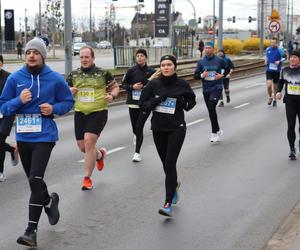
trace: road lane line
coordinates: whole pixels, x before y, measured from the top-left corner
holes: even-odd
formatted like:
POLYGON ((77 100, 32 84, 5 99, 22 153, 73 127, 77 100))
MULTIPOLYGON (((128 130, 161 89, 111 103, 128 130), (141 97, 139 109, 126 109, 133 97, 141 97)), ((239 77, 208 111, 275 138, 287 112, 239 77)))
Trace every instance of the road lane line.
MULTIPOLYGON (((118 147, 107 151, 106 155, 108 155, 119 151, 125 149, 125 147, 118 147)), ((78 161, 79 163, 83 163, 84 161, 84 159, 78 161)))
POLYGON ((238 106, 236 106, 232 109, 237 109, 241 108, 250 104, 251 103, 245 103, 238 106))
POLYGON ((187 124, 187 127, 201 122, 205 120, 206 119, 198 119, 198 120, 191 122, 187 124))

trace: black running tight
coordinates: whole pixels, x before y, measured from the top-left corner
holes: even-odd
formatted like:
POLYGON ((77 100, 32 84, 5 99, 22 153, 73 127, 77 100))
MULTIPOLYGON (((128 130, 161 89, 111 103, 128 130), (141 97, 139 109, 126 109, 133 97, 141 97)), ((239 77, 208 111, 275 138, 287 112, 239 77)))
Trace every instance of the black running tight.
POLYGON ((162 162, 164 171, 166 176, 165 177, 166 198, 165 202, 171 203, 176 190, 177 182, 177 170, 176 168, 177 160, 183 144, 186 132, 186 130, 180 129, 180 130, 161 132, 163 131, 153 131, 154 142, 160 158, 162 162))
POLYGON ((3 173, 4 169, 5 154, 6 152, 10 152, 12 154, 14 152, 14 148, 9 145, 9 144, 5 142, 7 137, 6 135, 0 134, 0 173, 3 173))
POLYGON ((220 129, 219 127, 217 114, 216 110, 216 106, 222 94, 222 90, 216 90, 218 91, 208 92, 203 92, 204 99, 208 110, 211 123, 212 133, 217 133, 220 129))
POLYGON ((29 202, 29 219, 28 226, 27 230, 33 230, 37 229, 38 224, 43 207, 49 203, 50 199, 46 184, 43 180, 46 168, 53 148, 55 144, 54 142, 19 142, 17 143, 21 161, 26 175, 28 179, 31 191, 31 194, 29 202))
POLYGON ((143 141, 143 129, 146 121, 150 114, 149 112, 145 112, 143 111, 139 108, 129 108, 129 112, 132 128, 133 132, 136 137, 136 146, 135 151, 136 153, 140 153, 140 149, 143 141))
MULTIPOLYGON (((295 149, 295 144, 296 134, 295 132, 296 118, 298 115, 298 119, 300 123, 300 108, 299 104, 292 104, 286 103, 285 108, 286 106, 286 114, 288 126, 287 135, 289 143, 290 149, 293 150, 295 149)), ((300 126, 299 128, 299 134, 300 132, 300 126)))

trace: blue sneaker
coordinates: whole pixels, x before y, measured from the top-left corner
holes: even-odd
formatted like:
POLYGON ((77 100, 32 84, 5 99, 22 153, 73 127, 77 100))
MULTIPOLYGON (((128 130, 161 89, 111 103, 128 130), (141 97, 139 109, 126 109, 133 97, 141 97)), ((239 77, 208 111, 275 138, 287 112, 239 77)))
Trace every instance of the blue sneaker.
POLYGON ((173 203, 174 205, 178 203, 180 195, 179 197, 179 189, 181 184, 180 180, 179 182, 178 180, 176 190, 173 197, 172 201, 172 205, 173 203))
POLYGON ((169 217, 172 217, 172 213, 173 209, 171 205, 171 203, 165 203, 163 207, 158 210, 159 214, 169 217))

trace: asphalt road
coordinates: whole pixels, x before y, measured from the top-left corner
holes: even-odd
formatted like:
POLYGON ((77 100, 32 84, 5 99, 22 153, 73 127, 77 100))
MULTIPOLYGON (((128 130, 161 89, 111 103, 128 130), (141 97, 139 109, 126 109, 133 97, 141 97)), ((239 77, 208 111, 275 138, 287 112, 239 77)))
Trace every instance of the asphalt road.
MULTIPOLYGON (((60 139, 53 152, 45 178, 50 192, 59 192, 61 201, 60 205, 61 219, 56 226, 50 226, 44 212, 41 219, 38 234, 39 249, 62 249, 66 250, 83 249, 94 250, 98 249, 129 250, 141 249, 158 250, 162 249, 233 250, 246 250, 263 248, 272 235, 300 198, 300 170, 299 161, 288 161, 289 150, 286 135, 286 124, 284 106, 280 101, 278 108, 266 107, 264 76, 258 76, 249 79, 232 82, 232 102, 218 109, 220 126, 224 131, 223 141, 216 146, 209 143, 210 125, 207 113, 200 89, 196 90, 197 96, 197 106, 185 115, 189 128, 178 162, 178 175, 182 182, 181 199, 174 211, 174 219, 166 219, 157 213, 164 200, 164 174, 153 141, 148 121, 145 128, 145 138, 141 153, 144 161, 137 163, 130 162, 133 155, 132 135, 127 107, 123 105, 111 107, 109 111, 109 121, 99 140, 99 146, 104 145, 109 151, 105 168, 102 172, 93 172, 94 187, 92 191, 85 192, 80 189, 83 172, 83 156, 77 148, 74 136, 72 115, 56 119, 60 130, 60 139)), ((23 233, 27 223, 29 188, 20 164, 16 167, 11 167, 8 156, 5 169, 8 180, 0 185, 0 250, 24 249, 15 244, 16 238, 23 233)), ((9 141, 13 141, 15 136, 10 136, 9 141)))

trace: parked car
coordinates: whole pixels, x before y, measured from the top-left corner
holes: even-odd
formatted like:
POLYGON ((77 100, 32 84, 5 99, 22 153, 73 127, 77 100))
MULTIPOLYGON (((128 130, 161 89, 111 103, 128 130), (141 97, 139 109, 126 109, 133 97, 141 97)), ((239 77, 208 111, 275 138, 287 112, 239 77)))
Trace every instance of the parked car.
POLYGON ((99 44, 97 42, 93 41, 91 42, 87 42, 85 43, 93 48, 99 48, 99 44))
POLYGON ((88 45, 85 43, 74 43, 73 46, 72 51, 74 56, 79 55, 80 48, 83 48, 81 47, 88 45))
POLYGON ((100 41, 99 46, 100 49, 110 49, 111 47, 111 43, 108 41, 100 41))

